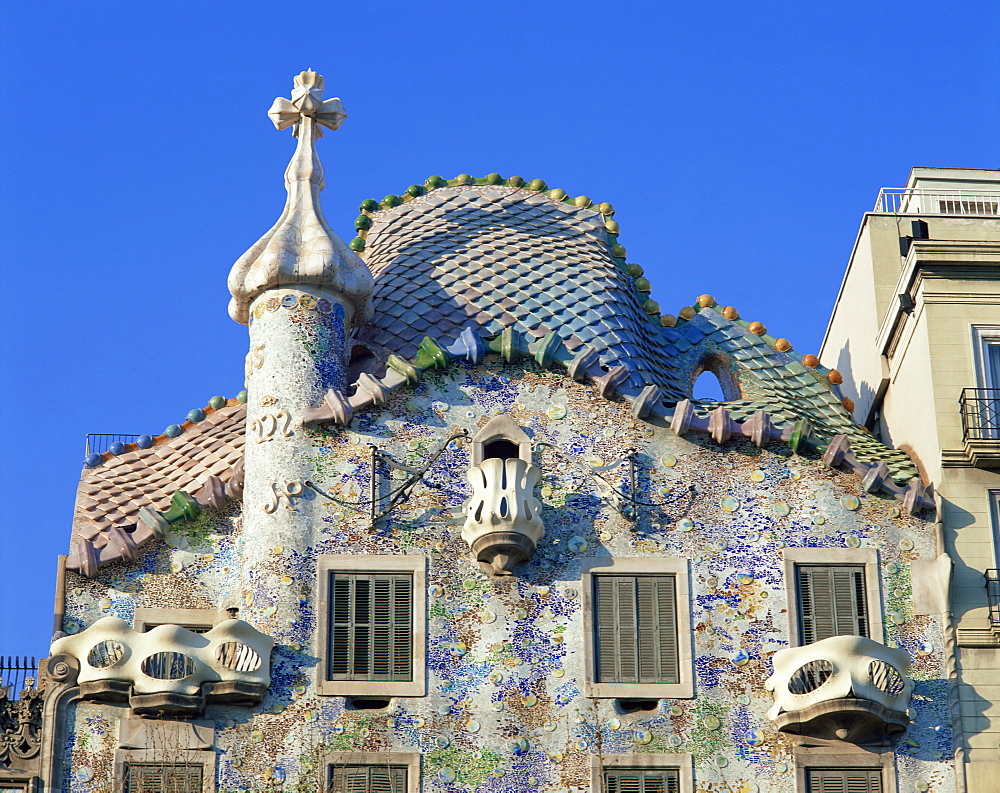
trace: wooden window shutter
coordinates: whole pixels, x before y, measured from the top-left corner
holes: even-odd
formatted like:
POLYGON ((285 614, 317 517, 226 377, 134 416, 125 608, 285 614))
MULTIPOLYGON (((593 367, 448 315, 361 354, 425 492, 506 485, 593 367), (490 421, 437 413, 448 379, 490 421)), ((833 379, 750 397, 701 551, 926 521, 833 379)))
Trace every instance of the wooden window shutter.
POLYGON ((399 573, 349 573, 331 572, 329 586, 329 617, 328 680, 412 680, 412 575, 399 573))
POLYGON ((351 765, 341 766, 331 765, 329 768, 327 793, 405 793, 407 780, 407 768, 403 766, 375 765, 351 765))
POLYGON ((850 768, 846 769, 807 769, 808 793, 882 793, 882 773, 880 769, 850 768))
POLYGON ((150 762, 138 763, 126 762, 124 772, 124 793, 203 793, 203 765, 195 763, 168 763, 150 762))
POLYGON ((663 682, 674 683, 679 681, 675 581, 673 575, 627 576, 600 575, 594 577, 596 668, 599 682, 643 683, 663 682))
POLYGON ((800 638, 802 644, 808 644, 838 635, 855 635, 868 636, 868 619, 866 597, 865 572, 863 567, 805 566, 796 567, 800 622, 800 638))
POLYGON ((680 787, 679 770, 674 768, 618 768, 606 770, 604 774, 604 793, 679 793, 680 787))

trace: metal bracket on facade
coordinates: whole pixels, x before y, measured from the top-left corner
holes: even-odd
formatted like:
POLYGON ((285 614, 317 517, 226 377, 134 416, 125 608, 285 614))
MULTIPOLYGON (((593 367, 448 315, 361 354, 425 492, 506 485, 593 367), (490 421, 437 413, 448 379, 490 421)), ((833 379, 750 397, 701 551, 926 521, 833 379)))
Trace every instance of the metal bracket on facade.
POLYGON ((556 446, 546 442, 537 442, 533 444, 533 451, 552 450, 586 476, 596 487, 598 497, 606 504, 627 520, 634 523, 637 519, 639 506, 662 506, 664 505, 641 502, 636 498, 637 476, 637 450, 633 448, 628 449, 625 456, 603 466, 590 466, 569 455, 556 446), (628 490, 616 488, 603 474, 619 467, 624 463, 628 464, 627 480, 628 490))
POLYGON ((369 444, 370 452, 369 496, 367 502, 352 504, 323 491, 310 481, 303 483, 308 487, 320 495, 344 507, 359 513, 368 512, 372 527, 398 506, 407 501, 416 486, 453 441, 460 440, 464 442, 468 441, 468 431, 464 430, 449 437, 426 461, 422 466, 407 466, 397 462, 389 455, 379 449, 373 444, 369 444), (392 473, 394 469, 409 474, 404 482, 395 488, 391 487, 392 473), (383 480, 382 471, 388 469, 386 479, 390 482, 390 489, 384 495, 380 493, 380 485, 383 480))

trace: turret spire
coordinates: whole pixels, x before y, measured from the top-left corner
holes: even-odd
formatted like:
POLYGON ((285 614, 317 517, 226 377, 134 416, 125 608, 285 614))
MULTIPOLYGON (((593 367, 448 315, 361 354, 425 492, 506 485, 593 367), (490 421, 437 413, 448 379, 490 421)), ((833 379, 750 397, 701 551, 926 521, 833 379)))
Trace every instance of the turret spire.
POLYGON ((322 134, 321 127, 337 130, 347 115, 339 98, 323 99, 324 77, 309 69, 296 76, 290 100, 280 97, 275 99, 268 113, 278 131, 291 127, 298 143, 284 175, 288 195, 284 211, 274 226, 237 261, 230 272, 228 283, 232 298, 229 309, 230 316, 239 323, 249 324, 251 303, 263 292, 271 288, 310 285, 323 289, 344 306, 348 325, 366 321, 370 312, 369 296, 373 285, 371 274, 364 262, 330 228, 321 211, 319 193, 325 186, 323 169, 314 144, 322 134))

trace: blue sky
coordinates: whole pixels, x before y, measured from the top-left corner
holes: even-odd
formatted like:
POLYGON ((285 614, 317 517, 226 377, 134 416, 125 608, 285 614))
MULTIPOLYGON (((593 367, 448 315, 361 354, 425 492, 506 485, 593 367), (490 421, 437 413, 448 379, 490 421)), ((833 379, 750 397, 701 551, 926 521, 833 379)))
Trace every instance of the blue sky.
POLYGON ((0 575, 0 654, 47 654, 56 554, 66 552, 86 432, 158 433, 215 395, 233 396, 241 389, 246 330, 228 319, 226 279, 231 263, 275 221, 283 202, 282 173, 294 146, 289 132, 275 132, 265 114, 274 96, 289 94, 292 75, 310 66, 327 77, 327 96, 341 96, 350 117, 319 143, 328 178, 323 206, 329 222, 347 240, 361 200, 398 192, 433 175, 517 175, 614 204, 630 260, 644 265, 662 309, 673 313, 706 291, 810 353, 818 348, 860 220, 882 186, 902 186, 911 166, 1000 167, 1000 4, 989 2, 692 3, 503 3, 30 2, 9 0, 0 11, 0 76, 5 114, 0 130, 0 215, 8 291, 1 320, 3 437, 0 575))

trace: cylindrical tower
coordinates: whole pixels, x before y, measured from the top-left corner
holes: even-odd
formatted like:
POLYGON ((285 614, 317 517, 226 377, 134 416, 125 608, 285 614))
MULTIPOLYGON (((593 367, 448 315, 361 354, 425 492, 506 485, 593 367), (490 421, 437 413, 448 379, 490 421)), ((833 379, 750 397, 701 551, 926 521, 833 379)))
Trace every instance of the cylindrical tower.
POLYGON ((346 115, 339 99, 322 100, 323 77, 309 70, 296 76, 291 100, 277 98, 268 113, 279 130, 292 126, 298 145, 284 176, 289 197, 279 221, 234 265, 229 278, 232 319, 250 326, 250 346, 246 366, 248 396, 242 546, 239 554, 246 591, 271 594, 244 602, 245 616, 250 622, 269 623, 268 631, 278 638, 298 622, 300 586, 277 586, 267 578, 279 579, 286 572, 288 555, 311 545, 322 521, 304 483, 312 478, 313 447, 301 421, 304 411, 321 404, 327 391, 344 389, 347 366, 346 335, 352 323, 367 320, 372 278, 364 262, 330 229, 321 212, 318 193, 324 188, 323 170, 314 147, 322 126, 336 130, 346 115))

